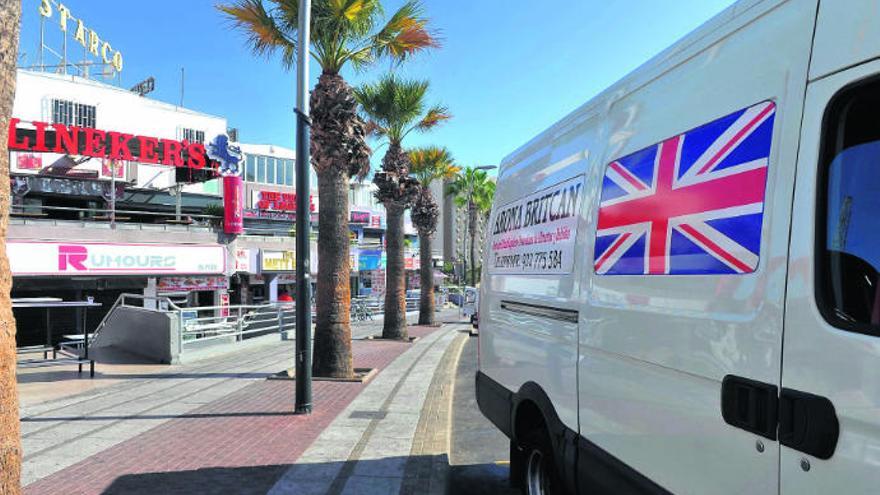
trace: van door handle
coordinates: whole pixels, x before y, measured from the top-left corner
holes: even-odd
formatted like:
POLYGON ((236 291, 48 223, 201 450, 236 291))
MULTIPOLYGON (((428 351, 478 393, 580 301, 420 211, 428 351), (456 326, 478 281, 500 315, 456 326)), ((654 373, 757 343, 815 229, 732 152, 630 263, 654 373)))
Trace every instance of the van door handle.
POLYGON ((839 423, 833 403, 827 398, 794 390, 783 388, 780 397, 779 420, 779 442, 783 445, 821 459, 829 459, 834 453, 839 435, 839 423))
POLYGON ((728 374, 722 381, 721 403, 722 415, 726 423, 733 426, 762 436, 771 440, 777 440, 777 420, 778 388, 774 385, 728 374))

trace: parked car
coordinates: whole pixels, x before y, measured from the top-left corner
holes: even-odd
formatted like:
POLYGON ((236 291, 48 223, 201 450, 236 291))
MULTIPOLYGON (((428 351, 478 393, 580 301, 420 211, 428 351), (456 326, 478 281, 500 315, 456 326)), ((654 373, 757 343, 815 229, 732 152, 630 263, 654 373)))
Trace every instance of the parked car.
POLYGON ((880 208, 880 21, 876 1, 748 0, 739 2, 514 152, 502 162, 486 244, 480 302, 479 365, 475 390, 481 412, 512 440, 511 474, 526 493, 693 494, 877 494, 880 445, 880 233, 875 215, 880 208))

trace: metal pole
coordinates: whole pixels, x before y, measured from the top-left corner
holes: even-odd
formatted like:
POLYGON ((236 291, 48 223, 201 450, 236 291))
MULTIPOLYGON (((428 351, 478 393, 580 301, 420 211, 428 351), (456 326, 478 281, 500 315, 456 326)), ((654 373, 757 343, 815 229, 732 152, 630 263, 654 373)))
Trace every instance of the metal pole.
POLYGON ((296 293, 296 363, 296 384, 295 413, 308 414, 312 412, 311 327, 311 294, 309 241, 310 233, 310 210, 309 205, 310 193, 309 176, 310 172, 309 107, 309 94, 310 0, 299 0, 298 51, 297 59, 296 156, 296 293))
POLYGON ((111 207, 110 218, 110 223, 111 229, 116 229, 116 172, 116 163, 114 160, 110 160, 111 176, 110 206, 111 207))
POLYGON ((45 19, 41 14, 40 19, 40 43, 39 62, 40 70, 41 72, 45 71, 44 61, 45 41, 45 19))

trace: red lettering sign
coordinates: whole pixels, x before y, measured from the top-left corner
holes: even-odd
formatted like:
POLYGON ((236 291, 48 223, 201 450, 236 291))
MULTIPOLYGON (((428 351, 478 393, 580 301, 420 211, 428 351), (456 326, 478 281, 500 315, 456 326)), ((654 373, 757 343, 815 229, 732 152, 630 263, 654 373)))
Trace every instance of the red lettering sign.
MULTIPOLYGON (((20 126, 22 120, 14 118, 10 120, 7 140, 9 150, 14 151, 46 152, 148 163, 155 163, 195 169, 204 169, 210 163, 204 145, 195 143, 128 134, 124 133, 41 122, 32 122, 33 129, 20 126)), ((211 168, 217 168, 212 162, 211 168)))

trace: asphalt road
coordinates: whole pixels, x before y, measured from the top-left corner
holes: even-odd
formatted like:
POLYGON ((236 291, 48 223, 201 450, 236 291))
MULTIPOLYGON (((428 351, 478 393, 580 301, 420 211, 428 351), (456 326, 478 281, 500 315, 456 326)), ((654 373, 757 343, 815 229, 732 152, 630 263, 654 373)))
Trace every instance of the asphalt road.
POLYGON ((451 467, 449 489, 449 493, 454 495, 519 494, 519 490, 510 489, 508 478, 509 472, 509 440, 481 414, 476 403, 474 377, 477 370, 477 337, 471 337, 463 349, 458 366, 453 401, 450 463, 451 467))

